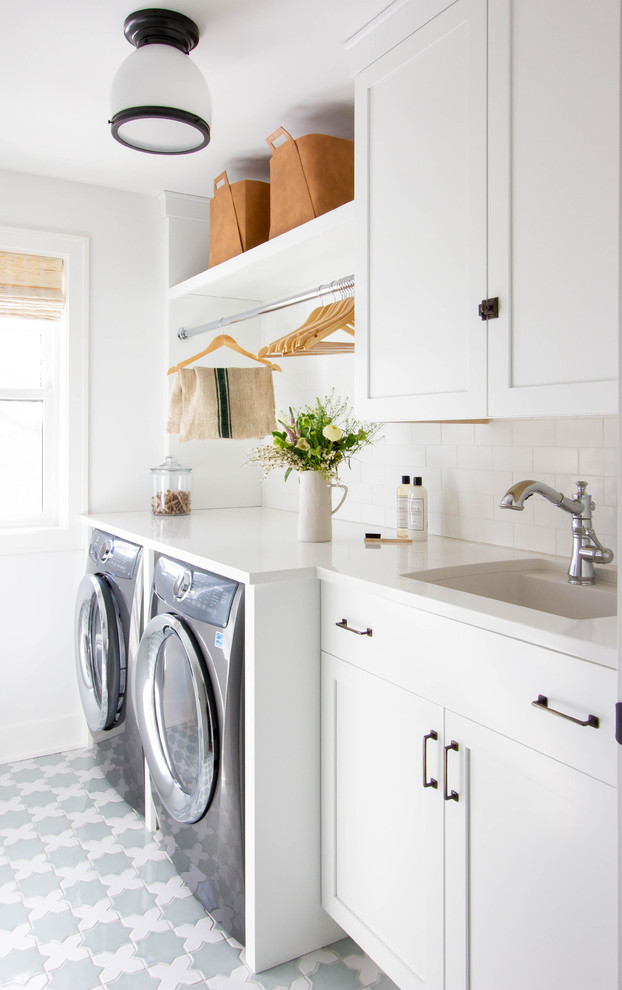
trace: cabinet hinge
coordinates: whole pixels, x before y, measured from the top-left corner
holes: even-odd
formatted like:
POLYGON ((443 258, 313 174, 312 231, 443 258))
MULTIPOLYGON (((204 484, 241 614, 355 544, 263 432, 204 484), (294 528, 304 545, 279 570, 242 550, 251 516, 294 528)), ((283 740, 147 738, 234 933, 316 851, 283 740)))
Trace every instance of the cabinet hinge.
POLYGON ((481 319, 484 320, 496 319, 499 315, 499 297, 491 297, 493 298, 483 300, 479 305, 478 311, 481 319))
POLYGON ((622 746, 622 702, 617 702, 615 706, 615 737, 617 742, 622 746))

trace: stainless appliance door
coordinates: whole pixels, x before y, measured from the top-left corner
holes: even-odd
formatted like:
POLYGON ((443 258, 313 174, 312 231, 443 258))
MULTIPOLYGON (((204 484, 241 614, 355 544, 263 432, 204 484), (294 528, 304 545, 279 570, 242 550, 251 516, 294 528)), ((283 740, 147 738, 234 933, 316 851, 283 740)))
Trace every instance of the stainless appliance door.
POLYGON ((194 823, 204 815, 212 800, 217 781, 219 757, 219 735, 215 700, 209 675, 201 649, 188 625, 180 617, 165 613, 156 616, 148 623, 140 643, 134 668, 133 697, 136 718, 145 755, 153 783, 164 806, 172 818, 181 823, 194 823))
POLYGON ((88 726, 95 733, 112 727, 120 714, 125 694, 126 680, 126 663, 125 640, 120 612, 113 589, 105 577, 97 574, 88 574, 82 580, 78 589, 76 605, 75 634, 77 675, 79 691, 88 726))

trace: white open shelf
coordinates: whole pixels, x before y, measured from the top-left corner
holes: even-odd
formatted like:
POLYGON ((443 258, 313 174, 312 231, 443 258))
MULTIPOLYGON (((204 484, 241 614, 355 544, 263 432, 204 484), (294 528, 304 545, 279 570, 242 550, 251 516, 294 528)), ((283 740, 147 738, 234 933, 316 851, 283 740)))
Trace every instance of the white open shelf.
POLYGON ((351 274, 354 270, 355 235, 354 230, 354 200, 328 213, 314 219, 252 249, 171 287, 168 294, 171 301, 193 295, 250 300, 265 302, 297 293, 351 274))

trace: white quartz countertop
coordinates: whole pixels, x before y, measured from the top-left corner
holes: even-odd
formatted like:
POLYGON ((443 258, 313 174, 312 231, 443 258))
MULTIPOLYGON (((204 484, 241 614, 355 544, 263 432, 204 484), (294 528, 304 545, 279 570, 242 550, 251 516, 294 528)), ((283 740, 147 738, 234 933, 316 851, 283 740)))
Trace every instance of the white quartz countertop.
MULTIPOLYGON (((187 516, 171 517, 155 516, 147 511, 88 514, 85 518, 89 524, 161 552, 249 584, 280 580, 294 580, 311 576, 347 585, 417 608, 617 669, 617 617, 582 620, 568 619, 403 577, 409 572, 468 564, 535 558, 542 555, 504 548, 432 536, 426 541, 402 545, 385 544, 375 546, 363 543, 364 532, 378 531, 378 527, 333 519, 333 541, 325 544, 308 544, 297 541, 297 513, 251 506, 243 508, 196 510, 187 516)), ((394 536, 388 529, 383 535, 394 536)))

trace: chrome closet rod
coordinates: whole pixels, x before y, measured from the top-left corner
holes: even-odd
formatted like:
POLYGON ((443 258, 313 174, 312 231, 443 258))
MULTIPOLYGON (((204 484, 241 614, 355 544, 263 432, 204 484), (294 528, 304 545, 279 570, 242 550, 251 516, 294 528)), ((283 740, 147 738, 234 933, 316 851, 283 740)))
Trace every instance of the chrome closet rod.
POLYGON ((342 299, 353 294, 355 281, 354 275, 350 275, 313 289, 270 303, 216 320, 190 329, 183 327, 178 330, 177 335, 180 340, 188 339, 202 333, 214 330, 221 330, 230 325, 291 306, 327 295, 342 293, 342 299))

